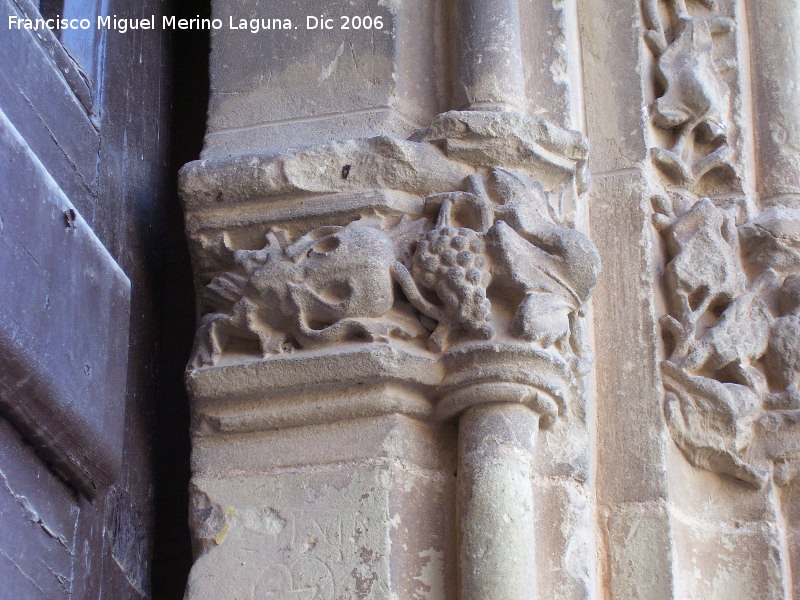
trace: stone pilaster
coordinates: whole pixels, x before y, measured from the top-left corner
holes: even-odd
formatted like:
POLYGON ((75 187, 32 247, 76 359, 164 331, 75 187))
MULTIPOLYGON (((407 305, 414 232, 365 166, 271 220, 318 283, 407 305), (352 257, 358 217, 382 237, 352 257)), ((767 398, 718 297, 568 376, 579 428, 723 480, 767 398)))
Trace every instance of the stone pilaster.
POLYGON ((580 19, 589 24, 585 38, 588 130, 594 153, 590 166, 598 185, 592 208, 592 233, 606 265, 594 304, 598 346, 617 344, 622 330, 632 333, 630 349, 614 357, 598 355, 598 445, 621 459, 599 462, 598 492, 606 520, 607 573, 613 595, 621 597, 701 597, 723 592, 726 597, 791 598, 790 535, 781 499, 793 450, 793 375, 786 370, 795 350, 785 343, 793 318, 795 219, 782 190, 797 176, 785 166, 794 151, 766 131, 768 121, 790 130, 792 109, 780 103, 797 65, 776 71, 770 65, 792 61, 791 37, 765 34, 771 18, 789 22, 793 8, 760 6, 747 11, 741 2, 646 1, 635 14, 623 3, 608 2, 604 8, 587 5, 580 19), (634 533, 647 544, 629 546, 621 542, 634 533), (627 108, 618 110, 608 98, 629 99, 627 108), (628 110, 638 102, 642 111, 628 110))

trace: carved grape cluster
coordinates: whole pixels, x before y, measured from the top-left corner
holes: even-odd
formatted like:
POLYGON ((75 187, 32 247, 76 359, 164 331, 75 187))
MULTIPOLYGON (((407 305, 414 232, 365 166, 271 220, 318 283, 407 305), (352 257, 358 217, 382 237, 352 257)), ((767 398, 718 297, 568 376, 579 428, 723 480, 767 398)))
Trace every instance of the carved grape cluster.
POLYGON ((415 280, 435 292, 442 302, 445 312, 466 330, 483 338, 489 338, 494 334, 490 321, 491 306, 485 292, 490 278, 485 253, 485 244, 479 235, 470 228, 445 226, 429 231, 418 243, 412 267, 412 274, 415 280))

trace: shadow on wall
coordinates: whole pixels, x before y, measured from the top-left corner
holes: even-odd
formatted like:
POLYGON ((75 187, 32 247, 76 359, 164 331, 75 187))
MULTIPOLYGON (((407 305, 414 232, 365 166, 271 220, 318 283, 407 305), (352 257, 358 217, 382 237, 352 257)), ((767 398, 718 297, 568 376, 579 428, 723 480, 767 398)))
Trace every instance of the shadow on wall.
MULTIPOLYGON (((165 240, 162 323, 162 330, 158 360, 159 372, 153 451, 156 508, 152 584, 153 599, 166 600, 182 598, 192 560, 188 522, 188 496, 190 447, 189 434, 189 402, 183 383, 183 373, 190 353, 195 326, 195 311, 189 254, 183 228, 182 214, 177 195, 177 172, 182 165, 198 157, 202 146, 207 111, 209 82, 208 77, 209 31, 188 30, 172 32, 171 164, 173 200, 168 207, 166 228, 170 239, 165 240)), ((179 18, 210 17, 210 0, 172 0, 171 12, 179 18)))

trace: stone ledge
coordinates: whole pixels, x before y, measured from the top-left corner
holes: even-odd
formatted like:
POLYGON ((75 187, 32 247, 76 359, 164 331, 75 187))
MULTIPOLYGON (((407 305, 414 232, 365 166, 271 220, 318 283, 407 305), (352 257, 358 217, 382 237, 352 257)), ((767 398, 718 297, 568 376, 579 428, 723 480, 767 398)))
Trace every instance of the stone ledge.
POLYGON ((209 433, 255 431, 394 413, 425 417, 432 416, 432 407, 424 392, 439 383, 443 376, 440 366, 433 356, 383 344, 354 344, 334 349, 279 355, 253 363, 196 369, 186 372, 186 382, 194 400, 198 430, 209 433))
POLYGON ((325 350, 312 350, 280 355, 244 364, 198 368, 187 371, 186 380, 195 405, 195 434, 199 436, 262 431, 390 414, 399 414, 427 420, 448 420, 473 404, 497 401, 520 402, 529 406, 543 417, 543 426, 547 426, 563 411, 577 391, 576 383, 570 374, 568 366, 551 353, 514 344, 490 342, 483 344, 473 344, 440 357, 391 344, 353 344, 325 350), (493 399, 480 396, 485 391, 507 391, 496 386, 511 386, 520 393, 500 395, 493 399), (481 357, 491 359, 482 365, 481 357))

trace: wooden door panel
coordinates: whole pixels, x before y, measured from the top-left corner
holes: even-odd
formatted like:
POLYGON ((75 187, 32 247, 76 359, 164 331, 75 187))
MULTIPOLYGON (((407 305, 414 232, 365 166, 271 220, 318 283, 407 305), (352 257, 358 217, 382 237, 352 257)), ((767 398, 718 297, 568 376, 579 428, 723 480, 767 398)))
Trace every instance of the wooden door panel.
MULTIPOLYGON (((0 598, 148 598, 153 533, 152 424, 156 414, 156 383, 163 248, 168 242, 163 223, 171 201, 168 168, 170 78, 166 31, 92 32, 84 41, 50 31, 7 30, 9 14, 37 18, 39 2, 32 0, 0 0, 0 23, 6 31, 0 35, 0 521, 0 598)), ((167 6, 159 0, 56 0, 53 11, 104 11, 117 15, 161 14, 167 6)), ((178 223, 167 233, 183 239, 178 223)))
POLYGON ((5 277, 0 296, 0 410, 23 430, 76 487, 89 495, 112 482, 119 469, 122 450, 130 294, 130 282, 5 115, 0 110, 0 144, 8 154, 0 164, 0 185, 7 193, 0 231, 0 270, 5 277))
POLYGON ((77 494, 47 468, 34 453, 32 449, 6 421, 0 418, 0 541, 0 581, 2 597, 24 600, 31 598, 66 598, 72 586, 76 523, 78 516, 77 494))
MULTIPOLYGON (((90 190, 96 187, 100 134, 81 103, 45 44, 56 43, 51 33, 20 30, 5 31, 0 49, 0 104, 8 117, 53 177, 65 190, 72 200, 86 213, 87 208, 81 202, 90 190)), ((0 0, 0 21, 5 29, 9 15, 25 16, 13 0, 0 0)))

